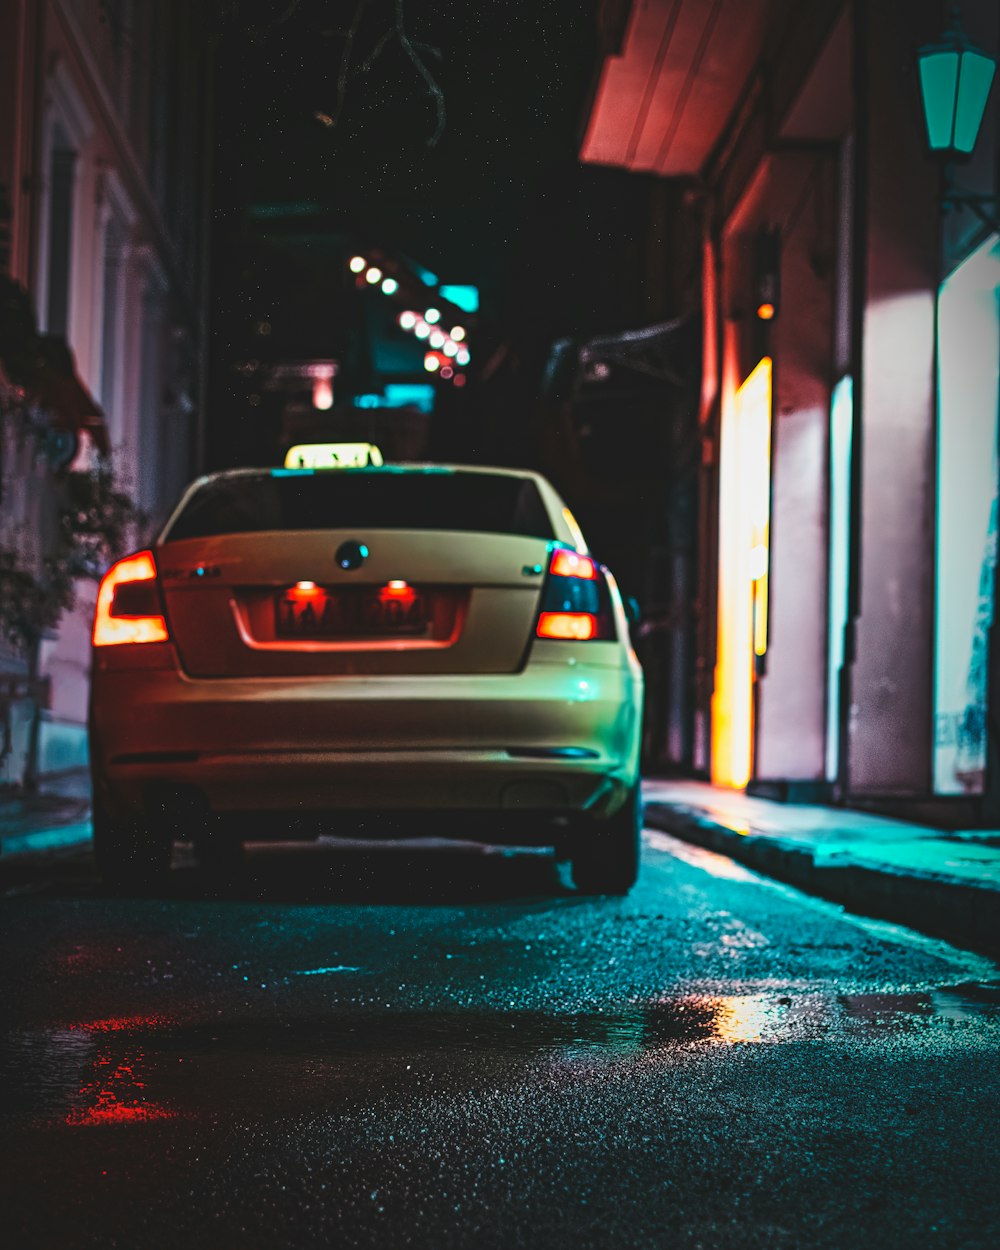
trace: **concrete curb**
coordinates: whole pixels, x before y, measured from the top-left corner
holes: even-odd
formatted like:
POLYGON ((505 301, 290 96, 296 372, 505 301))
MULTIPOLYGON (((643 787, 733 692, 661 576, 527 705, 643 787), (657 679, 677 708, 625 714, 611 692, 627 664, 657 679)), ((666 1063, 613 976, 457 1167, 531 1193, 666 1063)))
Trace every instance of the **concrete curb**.
POLYGON ((1000 890, 934 874, 907 873, 854 858, 848 851, 819 863, 813 849, 749 827, 748 832, 735 832, 695 808, 652 800, 645 803, 645 824, 728 856, 756 870, 859 913, 905 925, 996 959, 1000 957, 1000 890))

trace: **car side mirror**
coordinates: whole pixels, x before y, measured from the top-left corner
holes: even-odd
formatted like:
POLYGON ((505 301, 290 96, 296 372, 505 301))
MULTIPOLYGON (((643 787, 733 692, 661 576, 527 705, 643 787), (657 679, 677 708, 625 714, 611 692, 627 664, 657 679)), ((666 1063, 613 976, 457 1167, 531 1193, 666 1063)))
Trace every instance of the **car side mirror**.
POLYGON ((633 596, 628 596, 624 598, 624 607, 627 620, 631 626, 637 625, 641 619, 641 609, 638 600, 633 596))

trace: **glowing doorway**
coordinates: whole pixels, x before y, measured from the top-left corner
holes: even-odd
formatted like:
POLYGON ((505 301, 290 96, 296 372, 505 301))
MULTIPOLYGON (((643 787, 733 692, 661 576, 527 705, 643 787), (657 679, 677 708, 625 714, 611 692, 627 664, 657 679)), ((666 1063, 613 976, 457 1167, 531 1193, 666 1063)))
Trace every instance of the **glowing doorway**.
POLYGON ((771 466, 772 360, 765 356, 735 391, 723 396, 720 460, 719 566, 717 656, 712 711, 712 780, 719 784, 742 788, 750 779, 753 753, 753 687, 756 656, 763 656, 767 647, 769 576, 771 466))

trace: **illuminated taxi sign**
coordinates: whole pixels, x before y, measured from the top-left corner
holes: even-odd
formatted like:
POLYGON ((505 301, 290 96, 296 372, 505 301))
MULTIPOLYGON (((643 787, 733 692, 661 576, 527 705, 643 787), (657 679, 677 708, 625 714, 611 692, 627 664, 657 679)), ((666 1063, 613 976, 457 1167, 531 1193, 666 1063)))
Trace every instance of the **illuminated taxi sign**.
POLYGON ((380 449, 376 445, 366 442, 352 443, 324 443, 295 445, 287 452, 284 463, 286 468, 320 468, 380 466, 384 463, 380 449))

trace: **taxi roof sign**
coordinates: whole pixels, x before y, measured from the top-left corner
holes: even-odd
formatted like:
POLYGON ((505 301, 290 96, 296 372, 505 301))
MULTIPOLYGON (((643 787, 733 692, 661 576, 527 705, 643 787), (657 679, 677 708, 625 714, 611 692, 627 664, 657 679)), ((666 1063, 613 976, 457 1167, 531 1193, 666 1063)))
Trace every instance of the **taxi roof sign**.
POLYGON ((301 444, 291 447, 285 456, 284 467, 289 468, 320 468, 380 466, 384 464, 382 453, 376 445, 368 442, 354 442, 352 443, 327 443, 301 444))

